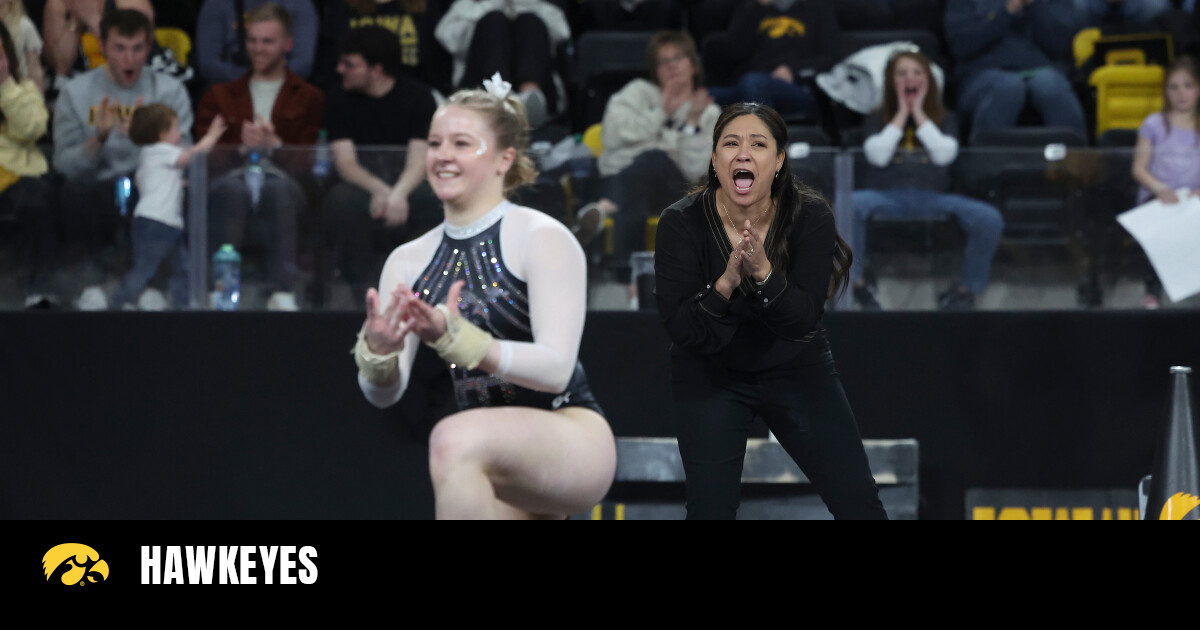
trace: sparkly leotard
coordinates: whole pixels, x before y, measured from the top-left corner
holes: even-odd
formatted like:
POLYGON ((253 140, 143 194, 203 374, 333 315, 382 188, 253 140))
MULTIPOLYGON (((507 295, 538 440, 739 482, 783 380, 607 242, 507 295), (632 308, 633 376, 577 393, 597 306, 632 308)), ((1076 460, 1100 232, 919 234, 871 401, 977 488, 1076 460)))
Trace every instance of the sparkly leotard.
MULTIPOLYGON (((444 303, 451 286, 458 280, 465 280, 458 307, 461 316, 499 339, 521 342, 532 341, 527 284, 509 271, 504 262, 500 234, 505 209, 503 205, 496 210, 495 222, 481 231, 461 231, 448 224, 430 262, 414 282, 413 289, 423 301, 432 304, 444 303)), ((566 406, 583 406, 604 415, 588 385, 581 363, 577 360, 566 390, 559 393, 540 392, 516 385, 482 371, 451 365, 456 401, 460 409, 490 406, 527 406, 551 410, 566 406)))

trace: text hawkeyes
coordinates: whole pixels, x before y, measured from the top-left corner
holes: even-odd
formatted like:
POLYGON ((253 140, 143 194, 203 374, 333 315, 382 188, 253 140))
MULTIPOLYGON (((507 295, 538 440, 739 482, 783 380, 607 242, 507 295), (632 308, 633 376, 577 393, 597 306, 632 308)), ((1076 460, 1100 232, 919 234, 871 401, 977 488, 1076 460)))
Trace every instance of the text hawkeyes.
POLYGON ((141 546, 141 584, 254 584, 259 583, 272 584, 314 584, 319 573, 315 561, 317 550, 311 546, 184 546, 141 546), (261 564, 261 571, 255 570, 261 564))

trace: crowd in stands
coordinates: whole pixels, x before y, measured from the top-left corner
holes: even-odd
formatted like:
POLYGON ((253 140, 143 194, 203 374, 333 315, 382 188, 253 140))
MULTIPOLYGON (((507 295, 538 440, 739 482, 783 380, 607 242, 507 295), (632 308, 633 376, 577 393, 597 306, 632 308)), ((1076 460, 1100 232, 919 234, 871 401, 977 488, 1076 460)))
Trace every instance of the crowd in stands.
MULTIPOLYGON (((1170 32, 1181 60, 1200 45, 1192 0, 0 0, 0 234, 10 232, 20 287, 28 307, 131 308, 165 261, 170 261, 172 304, 186 305, 186 249, 183 172, 190 160, 208 159, 208 255, 223 243, 262 249, 269 308, 294 311, 303 301, 298 250, 306 230, 320 230, 334 254, 333 267, 359 299, 374 282, 387 251, 437 225, 442 211, 425 178, 426 135, 436 105, 457 89, 477 86, 497 72, 513 84, 535 127, 534 139, 556 143, 599 122, 601 147, 588 186, 576 186, 563 219, 587 242, 610 217, 614 227, 610 256, 620 262, 641 248, 645 221, 682 196, 707 172, 712 130, 722 106, 748 99, 772 105, 792 124, 818 127, 836 143, 861 148, 870 164, 854 197, 854 296, 863 309, 884 308, 863 270, 870 259, 866 225, 872 218, 954 217, 967 235, 961 278, 939 300, 943 309, 971 308, 984 289, 1006 221, 996 206, 953 190, 949 168, 975 133, 1018 126, 1062 127, 1088 143, 1096 142, 1086 82, 1075 59, 1075 33, 1091 26, 1110 33, 1170 32), (863 117, 823 94, 815 79, 848 56, 847 35, 875 31, 927 32, 935 48, 887 58, 880 103, 863 117), (636 77, 604 94, 604 115, 587 121, 578 108, 587 91, 573 76, 575 45, 587 32, 646 32, 646 64, 636 77), (315 168, 313 146, 327 141, 333 161, 328 177, 315 168), (66 283, 51 271, 70 268, 66 283), (129 181, 129 197, 113 193, 129 181)), ((1185 62, 1168 71, 1162 112, 1147 117, 1137 136, 1144 156, 1132 169, 1142 197, 1176 201, 1175 189, 1200 189, 1199 161, 1172 157, 1196 152, 1196 65, 1185 62)), ((1147 306, 1161 295, 1161 287, 1147 279, 1147 306)), ((617 263, 618 277, 629 282, 628 266, 617 263)))

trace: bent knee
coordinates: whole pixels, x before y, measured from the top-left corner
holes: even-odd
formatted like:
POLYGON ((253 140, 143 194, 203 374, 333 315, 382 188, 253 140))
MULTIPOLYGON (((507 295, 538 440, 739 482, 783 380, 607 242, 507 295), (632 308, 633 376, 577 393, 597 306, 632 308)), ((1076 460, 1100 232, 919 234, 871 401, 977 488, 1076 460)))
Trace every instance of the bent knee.
POLYGON ((430 471, 436 483, 454 468, 469 465, 481 465, 482 448, 483 444, 478 432, 472 426, 480 420, 478 410, 468 410, 451 415, 442 420, 434 427, 429 440, 429 451, 430 471))

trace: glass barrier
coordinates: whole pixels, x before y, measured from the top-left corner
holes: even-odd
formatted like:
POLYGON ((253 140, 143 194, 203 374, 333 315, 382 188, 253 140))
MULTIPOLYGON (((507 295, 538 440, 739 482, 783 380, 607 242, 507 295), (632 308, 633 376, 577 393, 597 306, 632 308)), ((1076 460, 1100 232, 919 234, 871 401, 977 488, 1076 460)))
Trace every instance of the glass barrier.
MULTIPOLYGON (((406 166, 407 152, 401 147, 358 147, 359 174, 340 177, 327 152, 311 147, 256 156, 224 146, 189 166, 182 213, 132 181, 74 182, 53 173, 32 182, 20 180, 0 192, 0 310, 50 306, 66 309, 212 309, 231 301, 228 281, 215 282, 214 257, 226 243, 240 257, 237 310, 360 310, 366 288, 376 285, 384 259, 395 247, 441 224, 441 206, 425 183, 411 193, 405 205, 368 192, 364 186, 395 183, 406 166), (183 234, 164 226, 171 216, 183 218, 183 234), (151 226, 142 215, 160 220, 151 226)), ((1132 176, 1133 150, 1108 148, 1070 149, 1055 145, 1032 148, 962 148, 951 165, 940 169, 900 152, 883 168, 872 166, 862 150, 795 145, 787 151, 794 173, 832 202, 840 234, 854 249, 853 288, 830 306, 842 310, 914 311, 940 309, 1010 310, 1144 307, 1153 300, 1163 308, 1200 308, 1200 297, 1172 301, 1159 285, 1144 252, 1116 217, 1147 199, 1132 176)), ((562 145, 533 150, 543 172, 535 185, 519 190, 516 201, 558 218, 578 234, 589 261, 590 309, 652 308, 653 247, 659 213, 687 187, 632 172, 602 178, 593 157, 582 147, 562 145)), ((1195 163, 1194 155, 1158 155, 1168 173, 1195 163)))

